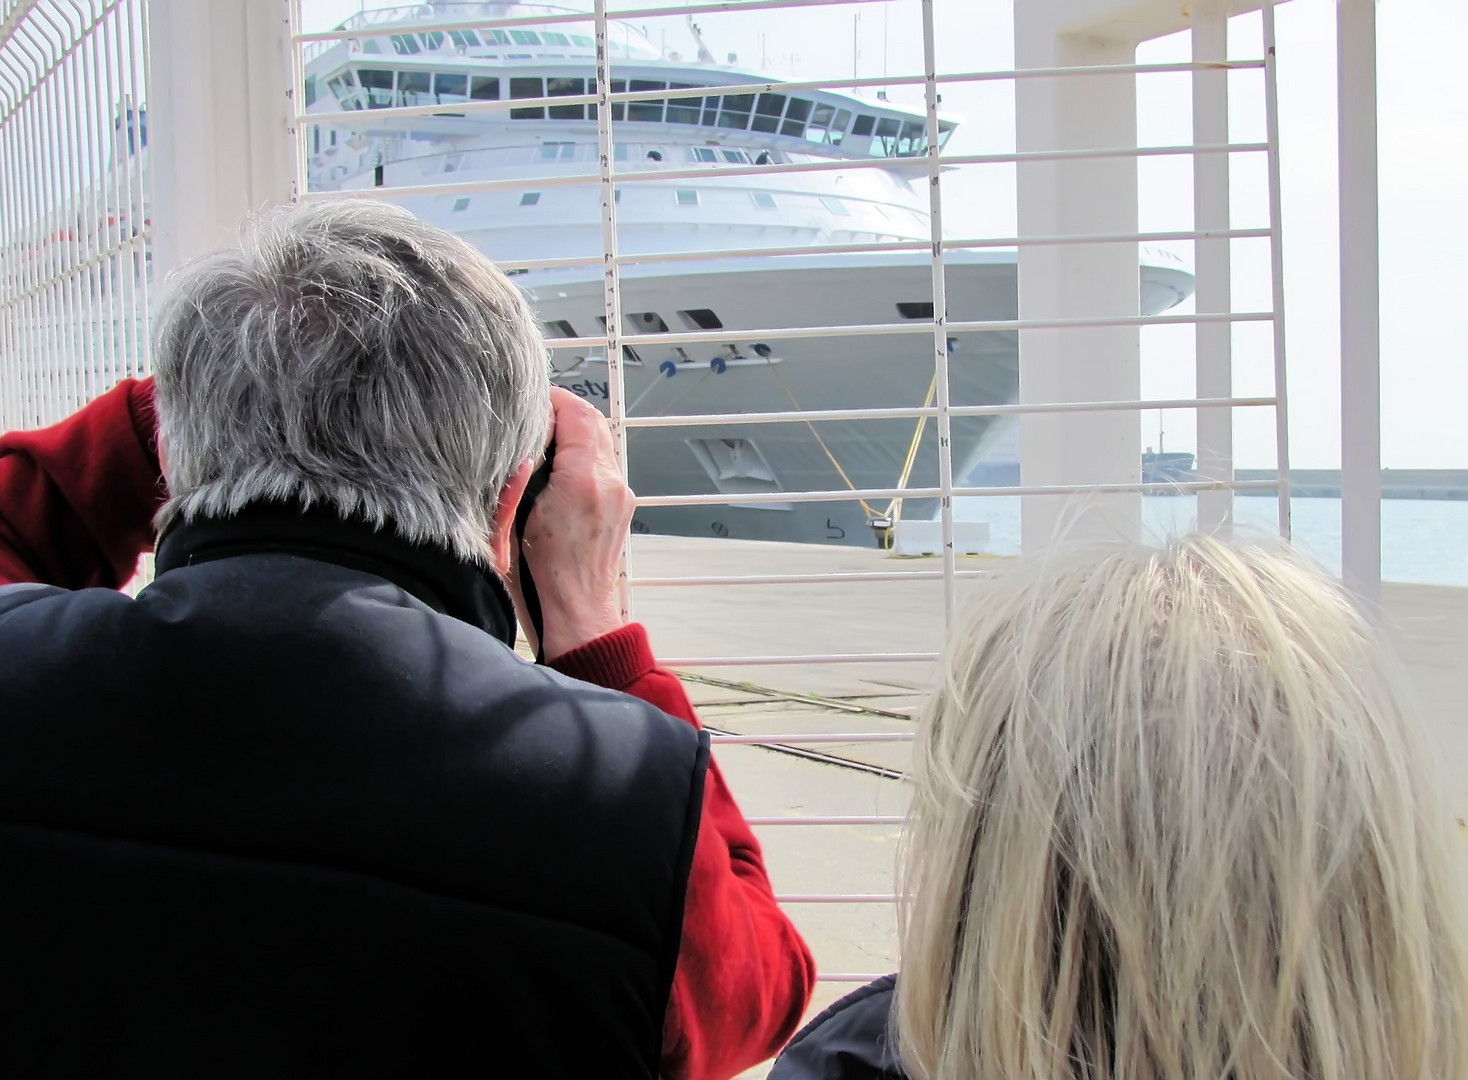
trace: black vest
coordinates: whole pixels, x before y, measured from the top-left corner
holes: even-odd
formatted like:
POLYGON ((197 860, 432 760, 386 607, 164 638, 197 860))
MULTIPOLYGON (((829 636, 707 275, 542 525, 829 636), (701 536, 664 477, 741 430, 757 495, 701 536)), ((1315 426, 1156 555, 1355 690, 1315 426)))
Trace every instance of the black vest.
POLYGON ((655 1078, 708 757, 707 736, 633 698, 573 681, 514 656, 511 608, 499 582, 446 554, 322 514, 262 506, 231 519, 178 526, 160 544, 157 579, 134 600, 115 592, 22 585, 0 589, 0 1077, 219 1078, 517 1076, 655 1078))

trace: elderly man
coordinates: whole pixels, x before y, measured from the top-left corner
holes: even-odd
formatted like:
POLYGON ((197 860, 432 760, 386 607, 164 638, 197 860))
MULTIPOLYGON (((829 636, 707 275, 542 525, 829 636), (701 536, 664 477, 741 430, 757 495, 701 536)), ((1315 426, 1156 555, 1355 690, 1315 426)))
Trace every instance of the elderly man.
POLYGON ((277 213, 181 274, 157 318, 153 385, 130 381, 51 429, 0 438, 0 700, 0 1074, 11 1076, 282 1077, 504 1075, 547 1077, 728 1077, 772 1054, 795 1028, 813 987, 811 956, 775 903, 756 843, 724 784, 678 680, 654 665, 642 627, 623 624, 615 594, 619 551, 632 506, 599 413, 548 383, 545 352, 527 304, 503 275, 466 243, 387 205, 343 202, 277 213), (544 666, 513 654, 521 550, 542 604, 544 666), (554 469, 518 544, 513 518, 554 423, 554 469), (117 592, 152 541, 157 523, 157 578, 134 599, 117 592))

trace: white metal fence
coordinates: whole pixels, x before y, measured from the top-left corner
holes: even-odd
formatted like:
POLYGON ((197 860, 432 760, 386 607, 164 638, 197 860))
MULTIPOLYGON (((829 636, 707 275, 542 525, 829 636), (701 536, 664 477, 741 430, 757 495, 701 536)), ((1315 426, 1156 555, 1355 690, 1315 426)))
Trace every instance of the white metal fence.
MULTIPOLYGON (((553 337, 554 355, 598 352, 605 362, 607 405, 624 461, 639 452, 628 436, 639 431, 723 432, 799 426, 811 432, 842 483, 772 491, 685 490, 645 495, 643 508, 921 503, 929 499, 941 524, 942 554, 930 567, 879 563, 726 570, 710 539, 709 572, 669 572, 641 555, 629 565, 627 601, 643 610, 670 596, 733 595, 731 615, 755 628, 786 618, 779 598, 793 588, 936 590, 930 630, 917 647, 856 648, 837 632, 802 649, 672 649, 663 662, 689 672, 763 670, 766 682, 817 670, 832 685, 874 670, 921 671, 959 607, 963 583, 984 571, 962 567, 955 551, 955 499, 1197 491, 1204 525, 1227 521, 1234 492, 1276 484, 1234 482, 1231 416, 1238 410, 1273 410, 1280 476, 1288 471, 1277 104, 1272 2, 1262 6, 1263 50, 1256 58, 1229 59, 1218 20, 1198 23, 1190 62, 967 70, 939 66, 944 14, 967 0, 917 0, 921 69, 838 79, 719 83, 723 97, 845 90, 921 89, 924 150, 903 165, 926 189, 925 234, 805 243, 620 250, 619 193, 650 184, 847 175, 893 167, 887 158, 721 160, 713 166, 619 159, 617 116, 637 103, 699 101, 710 86, 641 90, 613 84, 628 53, 619 27, 637 20, 789 9, 882 10, 881 0, 740 0, 616 9, 596 0, 592 11, 422 22, 409 15, 387 30, 379 17, 348 30, 306 29, 301 10, 316 0, 286 0, 291 32, 294 186, 297 198, 467 199, 494 192, 591 188, 598 192, 600 250, 501 258, 507 271, 600 269, 602 333, 553 337), (459 118, 592 105, 597 167, 526 178, 383 180, 348 191, 312 188, 312 165, 335 130, 348 143, 366 115, 361 110, 309 108, 308 66, 341 40, 354 50, 383 35, 518 34, 590 21, 594 28, 595 70, 582 93, 454 101, 459 118), (630 332, 624 309, 625 282, 651 267, 698 268, 754 256, 776 267, 815 257, 916 255, 927 258, 926 275, 927 316, 822 325, 815 322, 630 332), (912 404, 818 408, 791 400, 788 408, 636 412, 627 401, 627 356, 652 348, 732 355, 791 342, 869 341, 922 341, 931 359, 912 404), (946 87, 1187 74, 1193 85, 1194 137, 1187 143, 961 153, 945 148, 941 95, 946 87), (945 194, 965 171, 1033 164, 1190 159, 1194 170, 1193 229, 959 235, 945 227, 945 194), (1156 410, 1196 410, 1199 438, 1198 480, 965 487, 952 453, 954 427, 982 418, 1135 415, 1156 410), (1196 396, 1073 401, 956 399, 953 341, 1169 325, 1196 327, 1196 396), (1193 244, 1197 313, 1123 314, 1078 311, 1054 318, 1003 316, 954 319, 953 260, 985 253, 1176 244, 1193 244), (874 421, 911 423, 913 454, 932 434, 933 466, 912 482, 910 464, 877 483, 854 484, 820 433, 874 421), (1274 392, 1236 395, 1231 376, 1233 332, 1248 323, 1271 326, 1274 392), (1229 285, 1235 243, 1269 243, 1273 303, 1265 310, 1234 310, 1229 285), (1262 155, 1268 163, 1268 221, 1243 228, 1230 223, 1231 160, 1262 155), (1264 139, 1229 141, 1227 79, 1239 72, 1260 72, 1264 81, 1264 139)), ((0 13, 0 430, 54 421, 123 376, 145 371, 151 225, 146 160, 147 0, 10 0, 0 13)), ((832 722, 718 734, 722 745, 768 747, 843 760, 911 741, 907 722, 876 709, 848 727, 832 722)), ((892 829, 901 816, 886 808, 751 815, 760 830, 808 829, 812 848, 829 827, 892 829)), ((889 905, 890 889, 852 887, 785 892, 782 900, 824 913, 834 905, 889 905)), ((444 103, 411 104, 405 95, 372 110, 373 121, 440 117, 444 103)), ((823 962, 823 979, 840 984, 873 976, 823 962)), ((1279 527, 1289 534, 1288 488, 1281 491, 1279 527)), ((790 697, 839 707, 839 693, 790 697)))
POLYGON ((148 294, 149 202, 146 189, 147 5, 145 0, 10 0, 0 18, 0 430, 35 426, 59 419, 122 378, 145 371, 148 294))
MULTIPOLYGON (((1227 521, 1234 491, 1280 487, 1279 529, 1289 535, 1287 482, 1234 483, 1230 417, 1236 409, 1273 409, 1280 477, 1288 471, 1278 137, 1273 7, 1262 7, 1264 51, 1254 59, 1228 60, 1219 20, 1196 31, 1193 61, 1167 64, 1115 64, 1009 70, 940 70, 937 54, 940 0, 920 0, 922 70, 830 80, 720 84, 717 93, 753 95, 827 89, 922 88, 927 150, 917 163, 927 184, 929 217, 927 238, 689 250, 619 251, 619 193, 639 184, 890 169, 888 160, 794 160, 695 167, 618 165, 616 115, 636 102, 699 100, 709 86, 644 90, 614 85, 619 61, 610 46, 618 23, 664 17, 811 7, 854 9, 870 0, 748 0, 608 10, 607 0, 594 0, 595 76, 581 93, 457 102, 452 112, 468 117, 570 106, 595 106, 598 168, 539 177, 382 183, 347 191, 314 190, 307 165, 331 128, 350 130, 364 115, 353 109, 297 111, 295 188, 302 199, 360 197, 408 200, 428 196, 470 197, 489 191, 597 186, 602 251, 501 261, 511 272, 601 266, 604 333, 549 341, 553 351, 601 349, 607 364, 608 411, 625 462, 629 432, 658 428, 699 429, 893 420, 935 425, 938 447, 936 477, 910 487, 905 473, 887 485, 741 493, 702 490, 644 496, 641 506, 752 505, 934 499, 942 525, 943 553, 931 569, 629 575, 630 594, 657 589, 742 589, 739 616, 757 625, 778 617, 780 591, 797 585, 837 589, 896 582, 942 586, 941 624, 952 623, 961 580, 983 572, 959 569, 954 544, 954 499, 1178 491, 1222 494, 1199 501, 1205 525, 1227 521), (868 339, 878 335, 920 335, 930 340, 934 391, 924 405, 859 408, 705 412, 628 415, 624 349, 679 347, 704 350, 804 339, 868 339), (661 263, 690 267, 753 255, 772 260, 873 253, 926 252, 930 259, 930 318, 840 325, 752 326, 629 334, 624 321, 623 284, 628 270, 661 263), (1160 232, 1051 235, 955 236, 944 231, 944 192, 953 170, 1032 163, 1187 157, 1195 166, 1195 228, 1160 232), (1195 136, 1190 144, 961 154, 942 149, 939 98, 945 86, 1190 72, 1194 82, 1195 136), (1196 326, 1199 396, 1151 400, 959 403, 950 394, 950 343, 958 335, 1170 325, 1196 326), (1199 313, 947 320, 951 253, 1075 245, 1140 245, 1191 241, 1196 249, 1199 313), (1197 480, 969 488, 954 471, 950 430, 961 418, 1164 410, 1197 409, 1202 450, 1197 480), (1275 387, 1268 395, 1234 396, 1230 374, 1232 329, 1247 322, 1272 325, 1275 387), (1237 311, 1230 304, 1231 244, 1251 239, 1270 243, 1273 305, 1269 310, 1237 311), (1230 227, 1230 159, 1261 154, 1268 160, 1268 222, 1251 228, 1230 227), (1226 86, 1230 72, 1263 71, 1266 138, 1230 143, 1226 86)), ((678 669, 806 669, 827 664, 852 673, 873 665, 928 664, 933 651, 827 649, 797 653, 690 653, 663 657, 678 669)), ((717 743, 793 749, 836 748, 833 753, 912 739, 900 722, 890 730, 787 730, 716 735, 717 743)), ((398 35, 543 31, 589 19, 584 11, 424 22, 408 17, 390 29, 398 35)), ((309 101, 303 85, 307 62, 343 39, 355 50, 381 28, 302 31, 296 0, 295 102, 309 101)), ((901 819, 895 813, 755 815, 757 827, 892 826, 901 819)), ((889 890, 785 893, 783 902, 799 905, 890 904, 889 890)), ((444 112, 443 104, 411 104, 404 98, 382 103, 374 117, 431 118, 444 112)), ((832 983, 865 980, 877 973, 835 970, 821 976, 832 983)))

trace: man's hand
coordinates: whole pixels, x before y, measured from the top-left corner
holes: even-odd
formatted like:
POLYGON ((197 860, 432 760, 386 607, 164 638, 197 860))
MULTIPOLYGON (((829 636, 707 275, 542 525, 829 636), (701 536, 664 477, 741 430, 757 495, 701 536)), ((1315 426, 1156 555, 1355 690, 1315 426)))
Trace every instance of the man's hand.
POLYGON ((523 543, 526 561, 539 595, 544 631, 543 654, 547 662, 624 625, 618 592, 623 550, 636 499, 623 479, 606 419, 592 406, 566 389, 551 389, 555 451, 552 474, 526 522, 523 543))

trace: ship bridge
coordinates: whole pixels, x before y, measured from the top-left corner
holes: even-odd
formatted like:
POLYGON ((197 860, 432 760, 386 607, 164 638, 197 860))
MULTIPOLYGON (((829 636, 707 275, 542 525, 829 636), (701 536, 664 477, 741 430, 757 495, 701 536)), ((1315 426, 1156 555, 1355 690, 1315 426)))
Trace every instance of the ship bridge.
MULTIPOLYGON (((912 730, 938 651, 992 540, 960 507, 1015 502, 1014 547, 1039 551, 1056 536, 1140 536, 1145 496, 1190 495, 1203 529, 1231 530, 1239 493, 1264 493, 1280 534, 1291 533, 1288 346, 1320 330, 1286 326, 1285 262, 1290 231, 1281 200, 1277 4, 1268 0, 912 0, 718 0, 665 7, 441 2, 348 13, 319 0, 0 0, 0 430, 54 423, 122 377, 147 373, 149 316, 169 272, 234 237, 243 215, 282 201, 372 197, 395 200, 476 240, 524 285, 540 310, 558 380, 607 411, 625 467, 655 462, 671 487, 641 485, 624 602, 699 702, 725 768, 767 852, 778 893, 816 949, 824 1001, 894 966, 892 866, 912 730), (746 20, 857 46, 813 79, 780 78, 707 45, 721 35, 759 40, 746 20), (974 487, 954 448, 986 429, 1018 431, 1019 471, 1002 487, 974 487), (1161 413, 1197 433, 1193 469, 1144 477, 1142 419, 1161 413), (1177 163, 1188 214, 1172 228, 1147 227, 1138 175, 1152 162, 1177 163), (1140 356, 1163 334, 1193 391, 1145 394, 1140 356), (1187 135, 1157 142, 1138 129, 1139 104, 1185 94, 1187 135), (974 36, 1004 26, 1009 62, 982 67, 940 43, 974 36), (1267 434, 1274 469, 1242 479, 1235 467, 1236 430, 1267 434), (974 87, 1003 87, 1003 122, 957 106, 974 87), (1245 176, 1259 181, 1259 218, 1237 222, 1230 206, 1245 176), (869 54, 882 18, 893 21, 894 64, 878 71, 869 54), (742 528, 795 537, 822 543, 763 545, 742 528), (645 23, 686 44, 654 45, 645 23), (1149 43, 1182 43, 1161 61, 1149 43)), ((1342 572, 1367 603, 1401 614, 1404 594, 1381 591, 1375 0, 1339 0, 1337 39, 1312 42, 1338 65, 1342 572)), ((1414 669, 1441 718, 1468 687, 1430 658, 1414 669)))

